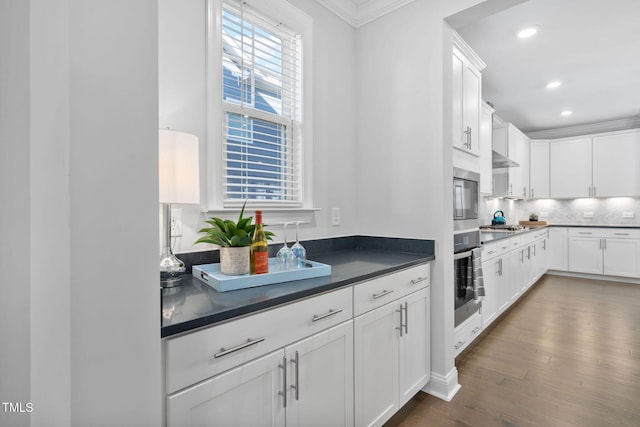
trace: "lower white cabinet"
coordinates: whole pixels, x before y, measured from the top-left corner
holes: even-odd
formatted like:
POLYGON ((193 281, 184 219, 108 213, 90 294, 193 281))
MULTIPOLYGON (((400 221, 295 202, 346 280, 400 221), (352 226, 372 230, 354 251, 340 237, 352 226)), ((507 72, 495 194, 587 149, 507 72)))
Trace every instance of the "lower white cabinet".
POLYGON ((640 278, 640 230, 593 228, 573 228, 569 230, 568 245, 568 271, 573 272, 634 278, 640 278))
POLYGON ((265 427, 285 425, 285 410, 283 404, 283 370, 284 351, 281 350, 247 363, 185 390, 169 396, 167 403, 167 426, 172 427, 186 426, 239 425, 265 427))
POLYGON ((430 342, 429 289, 425 288, 354 318, 355 396, 355 426, 380 426, 429 381, 430 373, 430 342))
POLYGON ((201 330, 168 339, 164 341, 166 405, 166 423, 167 427, 219 426, 333 426, 380 425, 425 385, 430 379, 430 265, 423 264, 365 282, 201 330))
POLYGON ((352 369, 353 335, 352 320, 315 335, 285 349, 274 352, 170 396, 167 405, 167 426, 205 426, 214 425, 263 426, 312 425, 321 419, 323 424, 335 426, 350 426, 353 418, 353 392, 352 369))
POLYGON ((313 426, 320 422, 324 425, 349 427, 353 421, 353 320, 308 338, 285 349, 285 355, 288 362, 286 421, 286 426, 313 426))
POLYGON ((547 265, 549 270, 568 271, 568 257, 567 240, 568 232, 567 228, 561 227, 552 227, 548 229, 549 250, 547 258, 547 265))

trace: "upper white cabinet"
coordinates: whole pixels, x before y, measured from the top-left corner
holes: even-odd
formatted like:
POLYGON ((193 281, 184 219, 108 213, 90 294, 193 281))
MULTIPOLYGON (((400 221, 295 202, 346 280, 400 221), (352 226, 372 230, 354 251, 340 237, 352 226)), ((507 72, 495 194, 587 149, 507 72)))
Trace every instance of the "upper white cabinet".
POLYGON ((593 137, 593 196, 598 197, 640 196, 640 129, 629 132, 624 132, 593 137))
POLYGON ((491 195, 493 192, 493 183, 492 150, 493 128, 493 117, 494 109, 483 101, 482 106, 480 125, 480 138, 479 142, 480 146, 480 192, 484 195, 491 195))
POLYGON ((481 71, 486 65, 481 60, 458 34, 454 32, 453 37, 453 94, 453 144, 455 148, 476 156, 480 156, 480 149, 479 142, 480 138, 481 94, 481 71))
POLYGON ((550 142, 550 196, 553 198, 569 198, 592 197, 592 182, 591 178, 592 164, 591 138, 582 138, 566 139, 550 142))
POLYGON ((516 198, 529 198, 529 149, 530 139, 511 123, 507 123, 499 126, 494 126, 493 133, 493 150, 501 154, 510 160, 516 162, 518 166, 494 169, 494 196, 504 196, 516 198))
MULTIPOLYGON (((556 198, 603 197, 640 196, 640 130, 636 130, 624 131, 557 140, 549 142, 549 159, 550 197, 556 198)), ((544 169, 543 159, 539 156, 531 159, 532 178, 533 170, 544 169)))
POLYGON ((550 181, 549 158, 549 141, 531 141, 530 146, 530 198, 550 198, 550 181))

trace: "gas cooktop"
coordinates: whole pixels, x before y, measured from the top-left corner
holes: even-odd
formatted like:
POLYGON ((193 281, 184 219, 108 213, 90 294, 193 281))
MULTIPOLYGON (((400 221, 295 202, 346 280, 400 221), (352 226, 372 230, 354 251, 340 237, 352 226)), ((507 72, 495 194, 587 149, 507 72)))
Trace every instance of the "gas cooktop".
POLYGON ((529 227, 523 225, 515 224, 505 224, 501 225, 484 225, 480 226, 481 230, 489 231, 506 232, 510 232, 525 231, 529 229, 529 227))

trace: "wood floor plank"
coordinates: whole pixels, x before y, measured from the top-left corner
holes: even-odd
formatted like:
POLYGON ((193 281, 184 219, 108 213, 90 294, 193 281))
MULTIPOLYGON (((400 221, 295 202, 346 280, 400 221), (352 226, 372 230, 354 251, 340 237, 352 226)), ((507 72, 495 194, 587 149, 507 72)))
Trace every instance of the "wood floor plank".
POLYGON ((640 286, 635 284, 552 276, 544 276, 528 294, 464 352, 456 361, 461 389, 450 403, 420 392, 387 423, 387 427, 447 426, 466 427, 486 426, 543 427, 640 426, 640 286))

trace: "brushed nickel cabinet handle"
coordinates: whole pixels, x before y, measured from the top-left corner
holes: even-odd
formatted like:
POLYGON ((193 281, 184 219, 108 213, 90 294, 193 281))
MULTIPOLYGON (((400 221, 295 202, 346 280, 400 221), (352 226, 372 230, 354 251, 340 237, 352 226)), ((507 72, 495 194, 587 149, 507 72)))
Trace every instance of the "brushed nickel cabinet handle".
POLYGON ((390 294, 394 292, 394 290, 383 290, 383 291, 377 294, 373 294, 373 298, 374 300, 385 296, 390 294))
POLYGON ((284 356, 282 361, 282 365, 279 365, 280 369, 281 367, 283 371, 283 390, 282 392, 278 392, 278 394, 283 396, 283 407, 286 408, 287 406, 287 369, 286 371, 287 361, 286 356, 284 356))
POLYGON ((315 322, 320 320, 337 314, 343 311, 343 309, 340 309, 336 310, 330 309, 328 312, 322 315, 315 315, 312 317, 312 321, 315 322))
POLYGON ((249 339, 244 343, 229 349, 221 348, 219 353, 213 355, 214 358, 219 358, 240 350, 257 344, 266 340, 262 337, 254 340, 249 339))
POLYGON ((295 372, 294 370, 295 378, 295 385, 291 384, 291 388, 295 390, 295 400, 298 401, 299 399, 299 388, 300 390, 299 383, 299 353, 297 350, 295 353, 295 357, 290 362, 295 364, 295 372))
POLYGON ((412 285, 415 284, 419 283, 423 281, 428 280, 428 278, 426 277, 419 277, 415 279, 412 279, 410 282, 412 285))

